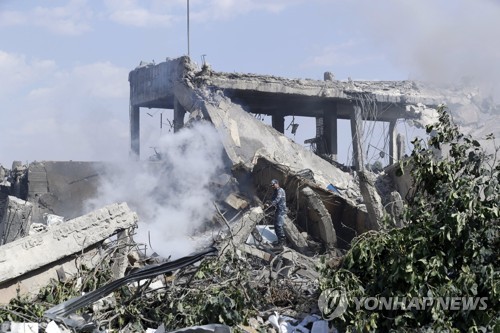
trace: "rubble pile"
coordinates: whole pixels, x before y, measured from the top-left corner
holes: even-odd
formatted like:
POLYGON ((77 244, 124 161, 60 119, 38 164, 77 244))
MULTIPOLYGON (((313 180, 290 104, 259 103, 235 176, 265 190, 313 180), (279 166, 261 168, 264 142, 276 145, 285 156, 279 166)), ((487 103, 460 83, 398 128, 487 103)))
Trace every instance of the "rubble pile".
MULTIPOLYGON (((1 270, 0 275, 0 301, 5 305, 0 308, 0 319, 12 324, 5 332, 15 331, 17 323, 34 323, 41 329, 57 328, 84 331, 90 327, 94 330, 119 329, 123 332, 138 332, 164 323, 169 330, 200 324, 221 323, 231 326, 242 325, 249 332, 272 326, 271 316, 291 327, 312 314, 316 314, 314 321, 320 321, 320 313, 317 307, 318 279, 317 267, 325 254, 337 256, 342 254, 339 243, 347 247, 351 235, 336 227, 349 222, 348 217, 356 216, 363 221, 367 216, 352 197, 340 187, 336 194, 315 183, 313 170, 293 172, 287 167, 260 156, 251 170, 243 164, 232 165, 231 174, 223 174, 211 184, 219 199, 214 203, 215 214, 206 224, 212 235, 199 244, 207 249, 209 245, 216 247, 209 255, 198 258, 201 263, 177 267, 175 261, 146 254, 145 245, 135 243, 132 237, 139 218, 125 203, 108 206, 82 216, 67 220, 59 215, 45 213, 36 217, 37 223, 28 220, 18 228, 27 231, 0 247, 1 270), (272 225, 272 211, 263 209, 263 202, 269 201, 271 194, 268 182, 273 178, 280 179, 287 194, 289 210, 285 225, 287 244, 283 249, 276 250, 271 243, 276 240, 272 225), (75 300, 80 304, 75 308, 67 304, 75 300), (161 270, 162 265, 171 265, 169 271, 161 270), (337 234, 344 238, 344 243, 337 241, 337 234), (334 224, 332 216, 339 217, 334 224), (30 315, 24 314, 27 308, 30 315)), ((5 212, 16 211, 18 216, 25 210, 15 209, 14 202, 23 201, 23 207, 32 207, 30 202, 7 195, 5 212)), ((10 221, 9 228, 16 225, 13 221, 3 218, 2 226, 10 221)), ((10 193, 11 187, 4 181, 4 191, 10 193)), ((29 178, 28 173, 18 179, 29 178)))
MULTIPOLYGON (((134 242, 134 231, 141 218, 124 203, 117 203, 86 213, 83 202, 95 196, 107 169, 103 163, 36 161, 26 166, 15 161, 11 171, 0 167, 0 301, 0 322, 10 322, 0 328, 0 332, 17 332, 21 324, 38 325, 47 332, 81 331, 100 332, 165 332, 195 326, 189 331, 204 332, 224 331, 234 327, 247 332, 303 332, 324 333, 334 331, 322 318, 318 303, 318 265, 338 265, 354 238, 368 231, 382 229, 383 204, 398 196, 392 191, 377 191, 374 176, 365 170, 352 171, 327 161, 258 120, 218 89, 210 89, 207 73, 190 70, 174 83, 175 103, 190 114, 190 121, 177 126, 186 130, 197 121, 210 122, 219 134, 224 150, 225 169, 210 184, 210 191, 214 194, 213 213, 191 236, 198 239, 198 252, 173 260, 150 253, 152 246, 134 242), (286 193, 285 246, 276 248, 272 243, 277 240, 273 226, 273 211, 263 204, 271 200, 272 190, 268 184, 276 178, 286 193)), ((389 174, 384 180, 388 189, 406 189, 408 179, 397 180, 389 174)), ((155 168, 169 168, 168 163, 162 164, 162 155, 156 153, 155 168)), ((398 206, 391 213, 399 214, 398 206)))
MULTIPOLYGON (((79 331, 119 329, 123 332, 141 332, 154 325, 162 323, 171 329, 216 322, 236 327, 239 323, 246 323, 251 326, 241 328, 253 332, 261 328, 274 325, 265 320, 278 314, 303 319, 312 313, 317 313, 317 256, 307 257, 287 247, 278 253, 272 251, 271 241, 258 224, 266 217, 260 206, 248 210, 229 225, 230 230, 219 235, 214 243, 215 247, 209 248, 191 256, 173 261, 153 256, 148 257, 138 244, 124 244, 120 238, 112 240, 103 232, 93 232, 94 236, 104 239, 96 245, 75 256, 76 271, 70 271, 66 266, 50 265, 56 274, 35 294, 13 297, 8 304, 0 309, 0 317, 11 324, 2 326, 5 332, 14 332, 19 322, 27 322, 49 331, 55 327, 61 331, 75 330, 79 331), (117 275, 116 264, 126 258, 124 274, 117 275), (192 265, 202 260, 200 265, 192 265)), ((60 229, 81 231, 91 227, 97 220, 116 219, 112 213, 117 213, 118 220, 125 221, 126 205, 115 205, 92 213, 88 216, 50 226, 35 234, 11 243, 0 248, 4 250, 19 244, 32 244, 35 238, 41 244, 52 246, 63 246, 60 238, 51 243, 44 240, 55 235, 74 241, 74 236, 63 237, 60 229), (79 230, 71 225, 80 225, 79 230)), ((82 236, 76 246, 84 248, 83 240, 87 238, 82 236)), ((134 224, 122 225, 131 232, 134 228, 134 224)), ((19 276, 23 271, 18 269, 19 273, 13 271, 12 275, 19 276)), ((23 265, 35 270, 37 266, 23 265)), ((3 281, 9 281, 9 277, 2 276, 3 281)), ((37 253, 56 253, 52 250, 37 253)), ((47 268, 43 261, 39 266, 47 268)), ((55 258, 46 258, 47 263, 55 258)))

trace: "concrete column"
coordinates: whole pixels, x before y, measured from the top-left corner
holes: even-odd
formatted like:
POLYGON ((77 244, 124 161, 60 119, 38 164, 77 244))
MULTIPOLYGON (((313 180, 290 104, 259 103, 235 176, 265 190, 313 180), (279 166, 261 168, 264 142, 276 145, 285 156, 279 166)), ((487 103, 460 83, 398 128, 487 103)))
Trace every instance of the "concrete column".
POLYGON ((284 116, 282 115, 272 115, 272 127, 281 133, 284 133, 284 123, 285 125, 284 116))
POLYGON ((174 127, 174 132, 178 132, 184 125, 184 119, 186 111, 183 106, 179 103, 178 99, 175 96, 174 101, 174 121, 173 119, 174 127))
POLYGON ((397 136, 396 140, 397 152, 397 159, 400 160, 405 154, 405 137, 401 134, 398 133, 397 136))
POLYGON ((136 106, 130 105, 129 113, 130 121, 130 136, 131 142, 130 151, 130 155, 132 158, 137 160, 140 159, 140 107, 136 106))
POLYGON ((363 156, 362 143, 362 111, 360 106, 354 106, 354 111, 351 115, 351 130, 353 150, 354 164, 357 171, 363 170, 364 168, 363 156))
POLYGON ((396 162, 400 157, 401 156, 397 156, 397 151, 398 153, 396 142, 397 144, 397 139, 396 120, 391 120, 389 124, 389 138, 390 142, 389 143, 389 163, 390 165, 396 162))
POLYGON ((324 137, 324 118, 322 117, 316 117, 316 137, 315 135, 316 141, 316 153, 321 155, 322 154, 327 154, 327 150, 325 146, 324 137))
POLYGON ((332 107, 327 110, 323 111, 324 132, 324 136, 326 145, 326 149, 331 158, 336 161, 338 152, 337 138, 338 134, 337 125, 337 106, 335 103, 332 107))

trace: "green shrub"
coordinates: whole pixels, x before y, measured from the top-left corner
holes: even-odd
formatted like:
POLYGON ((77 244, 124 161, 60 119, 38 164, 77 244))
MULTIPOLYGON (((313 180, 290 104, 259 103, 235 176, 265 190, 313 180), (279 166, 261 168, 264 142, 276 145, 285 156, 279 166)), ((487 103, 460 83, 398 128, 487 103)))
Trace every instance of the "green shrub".
MULTIPOLYGON (((439 122, 427 128, 427 132, 432 134, 426 147, 422 139, 415 139, 412 155, 405 163, 410 163, 413 182, 413 194, 405 208, 404 220, 410 222, 407 227, 386 232, 372 232, 362 235, 356 240, 338 268, 322 266, 320 286, 322 290, 332 288, 343 289, 347 294, 348 306, 343 315, 333 320, 336 325, 350 332, 389 331, 453 331, 487 332, 500 329, 499 313, 500 283, 499 258, 499 241, 500 165, 496 159, 498 154, 489 155, 484 152, 479 142, 461 133, 444 108, 439 108, 439 122), (356 297, 406 297, 406 299, 430 297, 487 297, 487 308, 482 310, 445 310, 435 302, 430 306, 424 307, 420 305, 409 310, 379 308, 369 311, 363 306, 358 311, 352 299, 356 297), (444 148, 450 149, 448 153, 443 153, 444 148)), ((487 139, 494 139, 490 134, 487 139)))

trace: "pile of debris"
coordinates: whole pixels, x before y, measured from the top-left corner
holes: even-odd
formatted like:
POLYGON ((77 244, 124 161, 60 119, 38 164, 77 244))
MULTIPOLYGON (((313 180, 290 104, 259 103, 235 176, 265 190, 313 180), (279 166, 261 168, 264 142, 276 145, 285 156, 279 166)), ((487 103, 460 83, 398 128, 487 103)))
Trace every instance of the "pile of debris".
POLYGON ((198 85, 198 78, 185 78, 174 86, 177 101, 190 115, 190 121, 210 121, 220 134, 227 163, 225 173, 211 183, 211 191, 216 194, 213 216, 207 216, 207 224, 194 235, 202 239, 199 252, 174 260, 147 253, 145 244, 137 244, 132 237, 140 217, 124 203, 116 203, 86 214, 82 203, 96 194, 106 170, 104 163, 82 162, 36 162, 26 165, 15 163, 10 171, 0 167, 0 304, 0 321, 12 323, 1 327, 0 331, 15 332, 37 325, 49 332, 73 330, 135 332, 148 330, 159 332, 201 325, 189 331, 219 331, 235 327, 251 333, 266 330, 280 332, 328 332, 334 330, 322 318, 318 304, 318 265, 337 265, 353 238, 370 230, 378 230, 384 210, 382 206, 407 188, 408 179, 396 179, 396 170, 389 171, 377 181, 368 171, 347 172, 292 141, 271 127, 265 125, 219 91, 198 85), (285 223, 286 247, 274 249, 273 212, 265 209, 263 203, 271 200, 272 192, 269 183, 276 178, 285 191, 288 211, 285 223), (382 191, 377 191, 376 185, 385 184, 382 191))
MULTIPOLYGON (((2 326, 2 332, 19 332, 23 329, 45 328, 45 332, 63 332, 72 329, 79 331, 100 331, 119 328, 123 332, 138 332, 155 325, 166 324, 170 329, 204 323, 217 322, 232 326, 244 323, 250 326, 241 328, 251 332, 274 324, 290 326, 294 324, 289 317, 304 318, 309 314, 318 312, 316 307, 317 291, 317 256, 307 257, 287 247, 276 254, 270 244, 273 240, 267 226, 257 225, 266 217, 261 207, 251 207, 232 221, 226 221, 228 229, 218 236, 213 246, 192 255, 172 261, 153 256, 146 256, 140 245, 134 243, 130 236, 137 224, 137 215, 131 211, 126 204, 114 204, 78 218, 53 224, 41 230, 0 247, 2 266, 0 281, 2 300, 11 302, 0 309, 1 321, 10 321, 2 326), (110 238, 117 231, 118 237, 110 238)), ((319 321, 319 316, 307 321, 319 321)), ((303 332, 308 331, 304 323, 303 332)))

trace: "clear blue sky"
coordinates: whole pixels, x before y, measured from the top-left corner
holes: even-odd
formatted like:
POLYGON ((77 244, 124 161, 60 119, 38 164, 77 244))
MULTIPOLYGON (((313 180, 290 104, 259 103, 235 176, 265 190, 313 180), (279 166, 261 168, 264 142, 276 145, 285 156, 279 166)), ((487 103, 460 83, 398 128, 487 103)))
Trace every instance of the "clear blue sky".
MULTIPOLYGON (((44 160, 107 160, 127 157, 129 145, 128 118, 128 72, 136 67, 141 60, 157 62, 187 54, 186 0, 0 0, 0 163, 9 169, 13 160, 28 162, 44 160)), ((453 81, 465 75, 473 75, 490 88, 500 73, 499 2, 489 0, 190 0, 191 31, 191 58, 200 64, 203 53, 215 71, 267 74, 292 78, 322 79, 325 71, 332 71, 337 79, 400 80, 411 78, 438 78, 453 81)), ((147 158, 149 147, 160 134, 158 110, 152 110, 153 117, 143 114, 141 127, 144 137, 143 158, 147 158)), ((298 129, 297 142, 313 136, 312 123, 307 121, 298 129)), ((341 143, 340 160, 347 160, 349 139, 341 143)), ((342 124, 341 134, 350 135, 342 124)))

